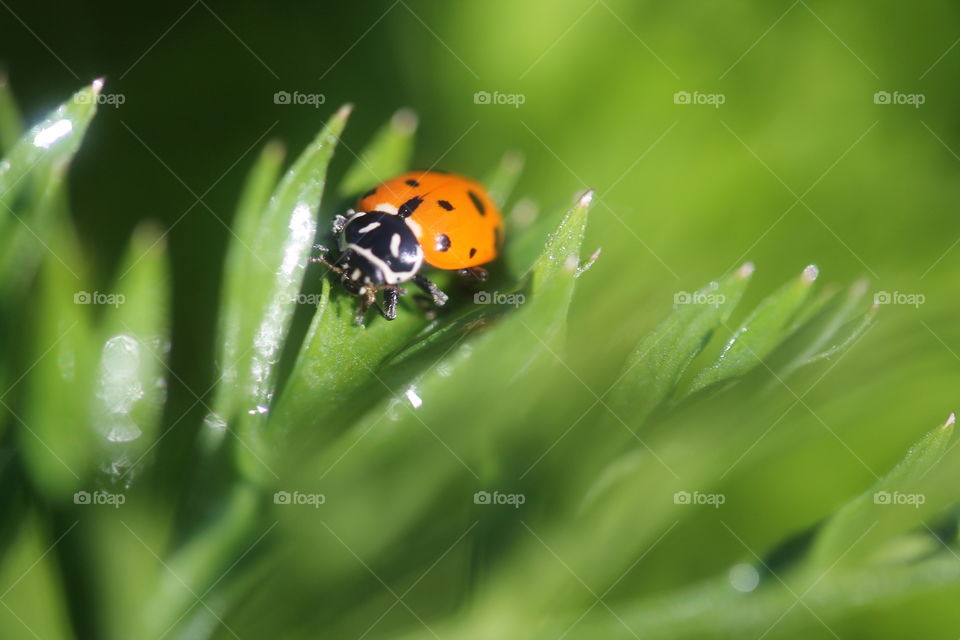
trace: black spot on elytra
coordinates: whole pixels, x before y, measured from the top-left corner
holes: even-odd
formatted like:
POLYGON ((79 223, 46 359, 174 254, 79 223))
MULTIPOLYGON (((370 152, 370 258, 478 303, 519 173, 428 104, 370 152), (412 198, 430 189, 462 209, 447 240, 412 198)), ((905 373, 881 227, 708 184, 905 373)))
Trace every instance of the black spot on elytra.
POLYGON ((474 192, 472 190, 468 190, 467 192, 475 207, 480 214, 481 215, 485 215, 486 213, 485 207, 482 201, 478 195, 474 192))
POLYGON ((445 234, 438 234, 436 238, 435 246, 436 250, 441 252, 445 252, 450 249, 451 243, 450 238, 445 234))
POLYGON ((377 190, 376 186, 365 193, 363 194, 362 198, 366 198, 371 196, 375 194, 377 190))
POLYGON ((420 186, 420 184, 417 180, 413 179, 407 179, 404 183, 412 187, 416 187, 420 186))
POLYGON ((454 210, 454 206, 449 202, 445 200, 438 200, 438 205, 442 207, 444 209, 448 211, 454 210))
POLYGON ((469 252, 469 257, 472 258, 474 257, 477 251, 477 249, 475 248, 471 248, 469 252))
POLYGON ((398 215, 402 218, 406 218, 413 214, 415 211, 423 201, 419 196, 415 196, 407 201, 398 208, 398 215))

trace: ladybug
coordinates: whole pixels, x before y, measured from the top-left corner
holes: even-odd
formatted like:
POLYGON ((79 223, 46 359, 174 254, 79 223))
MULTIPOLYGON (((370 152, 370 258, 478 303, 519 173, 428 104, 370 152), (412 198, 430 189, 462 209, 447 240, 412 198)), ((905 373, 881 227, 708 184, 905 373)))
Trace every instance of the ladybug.
MULTIPOLYGON (((411 281, 429 295, 435 305, 443 306, 448 297, 420 272, 424 264, 443 270, 452 270, 483 280, 487 271, 481 267, 497 258, 504 236, 503 220, 499 210, 482 184, 464 176, 432 170, 409 172, 384 182, 363 194, 353 208, 334 218, 332 231, 338 242, 339 256, 331 262, 322 257, 312 259, 325 264, 337 275, 346 290, 362 298, 357 311, 357 324, 361 325, 367 310, 374 305, 388 321, 396 318, 399 295, 404 292, 398 285, 411 281), (384 306, 375 305, 377 291, 383 292, 384 306)), ((325 254, 328 250, 317 244, 317 249, 325 254)))

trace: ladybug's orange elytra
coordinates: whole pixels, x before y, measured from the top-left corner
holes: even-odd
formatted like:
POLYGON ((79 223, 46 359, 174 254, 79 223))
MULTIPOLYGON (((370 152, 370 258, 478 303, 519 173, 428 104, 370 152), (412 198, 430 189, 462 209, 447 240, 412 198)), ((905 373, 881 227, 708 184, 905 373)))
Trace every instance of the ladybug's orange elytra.
POLYGON ((482 265, 495 260, 503 240, 503 220, 498 208, 482 185, 467 177, 435 171, 412 171, 386 181, 364 194, 356 204, 356 211, 382 211, 404 215, 408 224, 422 246, 425 263, 446 270, 457 270, 482 265))

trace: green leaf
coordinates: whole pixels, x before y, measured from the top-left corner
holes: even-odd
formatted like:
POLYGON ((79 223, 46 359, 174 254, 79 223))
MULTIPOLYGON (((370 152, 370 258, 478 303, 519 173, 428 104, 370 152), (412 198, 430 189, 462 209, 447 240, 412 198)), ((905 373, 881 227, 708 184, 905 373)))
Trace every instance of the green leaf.
POLYGON ((794 330, 792 323, 803 308, 818 273, 817 268, 811 265, 806 268, 799 277, 790 282, 761 302, 727 342, 714 363, 699 373, 692 382, 689 393, 693 393, 718 382, 743 375, 759 364, 794 330))
POLYGON ((310 429, 321 443, 337 435, 329 419, 355 400, 358 390, 370 386, 377 388, 374 376, 388 356, 405 345, 424 324, 421 311, 414 308, 403 308, 393 322, 375 318, 364 327, 357 327, 354 322, 357 297, 340 293, 332 296, 330 279, 324 278, 318 305, 290 376, 271 420, 283 431, 310 429))
POLYGON ((166 398, 167 359, 169 350, 169 279, 163 235, 155 228, 144 226, 135 231, 118 279, 109 295, 114 295, 118 304, 107 307, 101 332, 99 360, 92 410, 92 421, 101 443, 101 468, 109 481, 122 488, 128 487, 134 478, 131 469, 137 465, 154 442, 166 398))
POLYGON ((510 151, 505 153, 496 169, 489 174, 484 182, 493 201, 503 210, 522 171, 524 164, 524 157, 520 152, 510 151))
MULTIPOLYGON (((930 499, 925 489, 924 480, 930 470, 936 466, 947 453, 954 433, 955 415, 951 414, 944 424, 933 429, 913 445, 899 464, 878 480, 865 492, 847 503, 834 514, 818 534, 809 562, 812 573, 832 565, 842 559, 847 563, 852 563, 896 534, 921 525, 923 518, 945 505, 930 499)), ((955 490, 951 490, 947 500, 956 501, 955 490)))
MULTIPOLYGON (((265 448, 261 441, 264 416, 272 404, 277 366, 290 325, 317 228, 317 213, 325 182, 328 164, 350 112, 349 104, 339 110, 283 177, 255 225, 257 231, 252 238, 233 238, 246 250, 244 274, 245 283, 238 330, 233 354, 224 349, 222 391, 215 408, 222 422, 228 425, 236 421, 244 448, 240 449, 242 466, 252 473, 262 473, 265 448)), ((220 422, 208 420, 208 426, 220 422)), ((250 199, 256 203, 256 194, 250 199)))
MULTIPOLYGON (((442 493, 458 490, 462 500, 467 501, 476 489, 471 480, 487 476, 487 453, 525 436, 526 412, 537 400, 537 390, 550 384, 550 373, 563 369, 562 355, 567 314, 575 286, 578 263, 592 192, 586 193, 572 209, 545 245, 537 265, 528 299, 515 312, 505 314, 491 326, 467 328, 434 347, 411 379, 408 361, 376 373, 381 399, 366 398, 363 414, 348 431, 318 452, 306 436, 288 444, 299 462, 284 470, 283 487, 323 487, 328 499, 322 514, 301 516, 321 519, 345 538, 360 557, 375 557, 397 541, 442 493)), ((356 558, 334 542, 323 545, 308 560, 333 584, 356 568, 356 558)), ((347 366, 353 361, 349 348, 337 361, 347 366)))
POLYGON ((9 81, 5 72, 0 68, 0 155, 6 154, 20 137, 22 133, 23 125, 21 116, 9 86, 9 81))
POLYGON ((413 152, 414 136, 418 123, 416 114, 410 109, 401 109, 395 113, 388 123, 378 131, 347 172, 337 190, 337 194, 342 197, 352 197, 406 170, 409 166, 413 152))
POLYGON ((693 360, 703 349, 716 329, 726 321, 739 302, 754 270, 752 263, 746 263, 721 281, 712 283, 692 294, 684 292, 676 294, 678 302, 674 311, 650 333, 642 339, 627 362, 613 392, 613 401, 621 415, 630 416, 636 426, 641 425, 647 416, 674 393, 683 375, 693 360))
POLYGON ((89 86, 79 91, 42 121, 30 129, 12 148, 0 164, 0 222, 10 215, 9 207, 14 197, 24 185, 23 178, 43 162, 46 171, 53 170, 56 165, 66 165, 74 155, 96 110, 97 97, 103 85, 102 80, 96 80, 89 86))
POLYGON ((230 384, 240 373, 225 363, 238 363, 245 352, 249 350, 249 326, 245 325, 250 294, 248 285, 254 271, 253 265, 256 260, 251 253, 261 231, 261 222, 270 197, 276 186, 284 155, 283 147, 276 143, 267 143, 246 179, 232 225, 233 239, 228 245, 223 276, 223 291, 220 304, 217 355, 224 376, 230 384))
POLYGON ((53 500, 64 500, 92 471, 94 456, 94 437, 89 418, 90 401, 96 361, 94 333, 88 311, 96 293, 83 287, 80 252, 69 221, 62 221, 48 239, 52 254, 46 257, 42 266, 38 315, 36 321, 36 339, 30 357, 33 366, 27 381, 26 406, 23 416, 17 416, 18 437, 31 478, 41 491, 53 500))
MULTIPOLYGON (((51 253, 49 237, 55 222, 65 209, 61 189, 68 164, 77 150, 96 109, 96 98, 103 84, 99 80, 77 93, 19 139, 0 163, 0 291, 5 302, 18 299, 33 276, 40 258, 51 253), (16 197, 25 190, 28 198, 16 197)), ((2 95, 5 91, 0 87, 0 117, 4 111, 2 95)))
POLYGON ((187 614, 195 610, 199 594, 205 595, 231 571, 251 551, 255 536, 263 532, 252 533, 256 527, 259 503, 259 496, 254 488, 248 484, 238 483, 217 510, 218 518, 165 560, 158 559, 156 586, 149 598, 150 604, 134 622, 142 626, 133 637, 165 637, 177 628, 183 635, 172 634, 172 637, 196 637, 183 629, 191 621, 187 614))

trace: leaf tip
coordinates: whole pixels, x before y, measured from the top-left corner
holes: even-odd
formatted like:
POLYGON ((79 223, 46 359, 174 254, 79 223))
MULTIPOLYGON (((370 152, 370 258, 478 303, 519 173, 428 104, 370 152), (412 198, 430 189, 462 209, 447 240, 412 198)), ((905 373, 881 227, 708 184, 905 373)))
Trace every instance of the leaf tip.
POLYGON ((519 150, 509 150, 504 153, 501 161, 504 168, 511 173, 516 173, 520 171, 524 165, 525 159, 524 155, 519 150))
POLYGON ((415 111, 409 108, 402 108, 395 112, 391 119, 390 124, 394 131, 402 135, 412 135, 416 130, 418 126, 419 120, 415 111))
POLYGON ((346 120, 350 115, 354 107, 353 103, 346 103, 337 110, 335 116, 336 118, 346 120))
POLYGON ((861 277, 855 281, 850 287, 848 291, 848 297, 852 299, 858 299, 865 295, 869 286, 869 279, 865 277, 861 277))
POLYGON ((748 261, 741 265, 736 272, 736 276, 739 278, 749 278, 753 274, 755 270, 755 266, 753 262, 748 261))
POLYGON ((819 276, 819 268, 814 264, 810 264, 804 268, 801 277, 802 281, 808 284, 812 284, 819 276))
POLYGON ((578 207, 586 208, 590 206, 593 200, 595 193, 594 189, 589 189, 577 198, 576 205, 578 207))
POLYGON ((951 428, 955 424, 956 420, 956 416, 955 412, 951 412, 942 427, 945 430, 951 428))
POLYGON ((91 88, 94 94, 99 94, 105 83, 105 77, 101 76, 93 80, 91 84, 91 88))

